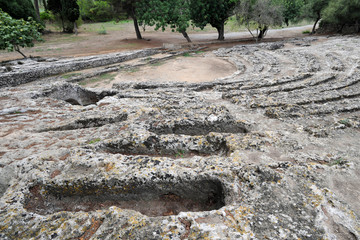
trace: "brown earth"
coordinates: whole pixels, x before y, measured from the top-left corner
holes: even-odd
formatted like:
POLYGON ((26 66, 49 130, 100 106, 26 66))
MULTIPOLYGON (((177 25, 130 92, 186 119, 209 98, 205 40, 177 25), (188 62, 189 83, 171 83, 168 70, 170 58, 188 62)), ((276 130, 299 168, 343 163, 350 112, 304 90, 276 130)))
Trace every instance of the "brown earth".
MULTIPOLYGON (((119 26, 119 30, 110 31, 105 35, 101 35, 97 32, 88 32, 81 28, 78 35, 54 32, 43 36, 44 42, 36 43, 35 47, 23 49, 24 54, 28 56, 53 57, 71 57, 86 56, 131 50, 147 48, 162 47, 164 43, 181 44, 188 44, 181 34, 168 31, 163 32, 148 28, 146 32, 142 32, 143 40, 137 40, 134 31, 132 21, 119 26)), ((211 29, 206 32, 199 32, 195 30, 189 31, 189 35, 194 44, 202 44, 212 42, 211 47, 234 45, 234 41, 247 41, 254 42, 248 32, 229 32, 225 33, 226 40, 221 42, 216 40, 217 36, 216 30, 211 29)), ((291 37, 301 37, 306 36, 301 32, 311 29, 310 25, 306 26, 280 29, 276 30, 270 30, 267 35, 265 41, 276 40, 291 37)), ((0 51, 0 61, 12 60, 21 58, 20 54, 16 52, 12 52, 0 51)), ((84 24, 83 28, 87 27, 84 24)))
POLYGON ((172 81, 181 82, 191 82, 195 83, 212 81, 216 79, 229 76, 236 72, 236 67, 231 63, 223 59, 217 57, 210 53, 200 53, 186 56, 180 56, 169 60, 130 69, 126 71, 121 71, 109 75, 109 79, 102 81, 93 81, 85 80, 82 85, 87 87, 106 88, 112 88, 113 83, 128 82, 174 82, 172 81), (196 66, 196 71, 194 71, 194 66, 196 66))

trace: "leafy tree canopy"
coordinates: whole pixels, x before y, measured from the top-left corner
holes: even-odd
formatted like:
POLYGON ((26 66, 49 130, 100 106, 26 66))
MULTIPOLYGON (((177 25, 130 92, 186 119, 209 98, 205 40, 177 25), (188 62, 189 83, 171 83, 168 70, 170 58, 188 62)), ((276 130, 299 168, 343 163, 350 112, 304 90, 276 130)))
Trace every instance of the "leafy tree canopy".
POLYGON ((305 3, 304 0, 274 0, 274 3, 278 5, 281 5, 282 7, 283 12, 282 13, 285 24, 288 26, 290 21, 295 22, 299 21, 300 20, 301 10, 305 3))
POLYGON ((3 50, 7 49, 9 51, 14 51, 14 50, 18 52, 26 58, 26 56, 21 52, 20 47, 34 47, 34 40, 41 40, 40 35, 38 31, 42 26, 34 21, 30 18, 26 21, 22 19, 14 19, 8 14, 4 12, 0 9, 0 49, 3 50))
POLYGON ((82 19, 85 20, 90 20, 96 22, 104 22, 115 19, 116 17, 113 8, 109 3, 108 1, 104 0, 77 0, 77 2, 80 8, 80 14, 82 19))
POLYGON ((190 10, 190 17, 194 25, 202 29, 208 24, 217 29, 218 33, 218 40, 224 40, 224 25, 227 19, 233 14, 233 10, 235 6, 235 0, 190 0, 189 6, 190 10))
POLYGON ((65 18, 69 20, 70 22, 74 22, 80 17, 80 13, 79 6, 76 1, 77 0, 61 0, 62 7, 65 18))
POLYGON ((254 38, 258 39, 262 39, 266 34, 270 26, 281 25, 283 19, 282 14, 281 7, 275 4, 270 0, 243 0, 236 5, 235 11, 237 20, 240 25, 244 24, 254 38), (252 31, 253 28, 255 28, 257 33, 255 36, 252 31))
POLYGON ((61 21, 62 23, 63 31, 66 32, 72 33, 74 29, 76 26, 76 20, 79 18, 80 14, 79 6, 76 1, 77 0, 48 0, 48 9, 52 11, 61 21))
POLYGON ((312 33, 315 33, 315 29, 317 24, 322 17, 322 14, 325 8, 328 6, 329 0, 307 0, 305 5, 303 6, 302 11, 302 17, 313 20, 315 21, 313 26, 312 33))
POLYGON ((325 22, 338 25, 346 25, 344 24, 353 25, 353 24, 357 25, 358 29, 357 31, 359 31, 360 18, 360 0, 331 0, 328 5, 325 9, 323 14, 323 18, 324 22, 325 22))
POLYGON ((186 30, 190 25, 190 17, 189 2, 186 0, 169 0, 165 1, 159 0, 150 0, 148 1, 142 1, 138 2, 137 13, 138 18, 141 23, 146 25, 153 26, 155 25, 155 29, 157 30, 161 28, 163 32, 167 27, 171 27, 172 31, 176 31, 182 33, 185 38, 190 42, 191 41, 186 32, 186 30))
MULTIPOLYGON (((138 24, 138 18, 137 9, 141 6, 147 6, 145 3, 148 1, 144 0, 108 0, 110 4, 114 7, 115 12, 120 15, 125 12, 126 14, 134 20, 134 26, 137 37, 137 39, 142 39, 138 24), (145 4, 140 4, 140 2, 145 2, 143 3, 145 4)), ((145 12, 142 10, 138 12, 145 12)))
POLYGON ((26 19, 29 17, 31 17, 36 20, 36 16, 34 7, 31 0, 0 0, 0 7, 3 11, 7 13, 12 17, 16 19, 22 19, 20 18, 26 19))

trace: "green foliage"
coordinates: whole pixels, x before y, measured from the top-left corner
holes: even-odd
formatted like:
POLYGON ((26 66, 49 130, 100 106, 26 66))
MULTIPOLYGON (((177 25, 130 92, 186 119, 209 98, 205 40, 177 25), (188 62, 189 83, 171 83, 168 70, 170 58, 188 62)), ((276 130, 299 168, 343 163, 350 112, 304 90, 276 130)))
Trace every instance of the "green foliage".
POLYGON ((58 20, 61 21, 62 27, 64 32, 72 33, 73 31, 75 22, 79 19, 80 13, 79 6, 76 1, 77 0, 48 0, 48 9, 52 11, 58 20))
POLYGON ((335 159, 329 162, 331 163, 327 164, 330 166, 345 166, 348 162, 348 161, 340 157, 340 158, 335 159))
POLYGON ((184 158, 185 156, 185 151, 183 150, 178 150, 176 154, 175 152, 175 158, 184 158))
POLYGON ((107 32, 104 26, 102 25, 100 30, 98 32, 99 35, 106 35, 107 33, 107 32))
POLYGON ((314 23, 314 25, 312 31, 312 33, 315 33, 315 29, 316 25, 321 18, 324 10, 327 6, 329 2, 329 0, 306 0, 306 4, 302 7, 301 14, 302 17, 308 19, 316 21, 314 23))
POLYGON ((16 51, 23 55, 26 59, 26 56, 20 51, 20 47, 34 47, 34 40, 41 40, 40 35, 38 31, 42 26, 34 21, 30 18, 26 21, 22 19, 18 20, 13 18, 8 14, 4 12, 0 8, 0 49, 3 50, 7 49, 9 51, 16 51))
MULTIPOLYGON (((108 0, 111 5, 113 6, 115 13, 122 17, 120 19, 124 16, 124 12, 128 17, 131 17, 134 21, 134 26, 137 37, 137 39, 142 39, 142 37, 139 29, 138 20, 138 16, 140 16, 136 14, 137 10, 139 7, 139 2, 148 2, 145 0, 108 0)), ((146 7, 146 4, 142 5, 146 7)), ((143 10, 139 12, 144 12, 144 10, 143 10)))
POLYGON ((202 29, 208 24, 217 29, 218 33, 218 40, 224 40, 224 25, 226 21, 232 14, 232 12, 235 6, 235 0, 190 0, 190 4, 189 4, 191 19, 194 25, 202 29))
POLYGON ((117 15, 123 15, 124 13, 128 16, 126 17, 130 17, 134 19, 136 17, 135 12, 136 14, 136 9, 138 6, 138 2, 142 1, 146 1, 144 0, 106 0, 108 1, 110 5, 112 5, 114 10, 117 15))
POLYGON ((55 21, 55 17, 53 13, 49 11, 43 11, 45 12, 41 12, 40 15, 40 19, 45 22, 46 21, 52 22, 55 21))
POLYGON ((55 14, 60 14, 62 10, 62 5, 60 0, 48 0, 48 9, 52 11, 55 14))
POLYGON ((31 18, 36 19, 36 16, 34 7, 31 0, 0 0, 0 8, 5 12, 9 14, 12 18, 19 19, 23 18, 24 19, 28 19, 28 17, 33 17, 31 18))
POLYGON ((342 119, 337 122, 344 125, 347 127, 351 127, 352 126, 349 119, 342 119))
POLYGON ((108 1, 104 0, 77 0, 77 2, 80 8, 80 14, 83 20, 89 20, 95 22, 104 22, 112 20, 116 18, 115 13, 112 6, 110 5, 108 1))
POLYGON ((287 26, 289 26, 289 22, 297 22, 300 20, 301 10, 305 3, 305 0, 274 0, 274 3, 281 6, 283 11, 282 13, 284 21, 287 26))
POLYGON ((139 22, 142 24, 150 26, 155 26, 155 30, 162 29, 163 32, 167 27, 171 28, 173 32, 177 31, 183 33, 184 37, 187 37, 186 30, 189 26, 190 17, 189 2, 186 0, 169 0, 165 1, 159 0, 150 0, 148 1, 142 1, 138 3, 137 8, 137 14, 139 22))
POLYGON ((275 4, 270 0, 245 0, 238 3, 235 9, 236 17, 239 25, 245 25, 254 38, 261 39, 265 36, 269 26, 281 25, 283 20, 282 15, 282 11, 281 6, 275 4), (252 30, 256 30, 257 34, 255 36, 252 30))
POLYGON ((89 144, 93 144, 101 141, 101 139, 100 138, 97 138, 93 139, 87 142, 89 144))
POLYGON ((339 25, 343 25, 345 24, 352 25, 354 24, 359 25, 360 23, 360 0, 330 0, 329 4, 325 9, 323 12, 323 21, 327 23, 339 25))
POLYGON ((79 6, 76 1, 77 0, 61 0, 62 9, 63 13, 63 16, 71 22, 73 22, 74 23, 80 16, 79 6))
POLYGON ((329 0, 307 0, 302 9, 302 16, 313 20, 319 17, 321 17, 321 14, 323 11, 327 6, 329 2, 329 0))

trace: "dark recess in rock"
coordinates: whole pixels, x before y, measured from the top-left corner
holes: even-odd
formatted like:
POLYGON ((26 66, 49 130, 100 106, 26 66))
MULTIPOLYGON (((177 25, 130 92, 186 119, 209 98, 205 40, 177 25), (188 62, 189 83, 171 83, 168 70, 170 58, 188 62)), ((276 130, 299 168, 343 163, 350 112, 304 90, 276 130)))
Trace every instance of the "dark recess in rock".
POLYGON ((107 124, 111 124, 119 122, 126 121, 128 116, 126 113, 121 113, 115 116, 105 117, 91 117, 80 119, 77 120, 68 124, 63 125, 56 127, 47 128, 40 130, 40 132, 53 131, 63 131, 79 129, 88 128, 99 127, 103 126, 107 124))
POLYGON ((209 122, 207 121, 202 122, 200 121, 180 121, 182 122, 177 122, 172 125, 166 124, 162 124, 152 123, 149 128, 149 131, 160 135, 165 134, 179 134, 195 136, 202 135, 206 135, 211 132, 228 133, 248 133, 249 131, 244 124, 233 121, 228 122, 224 121, 209 122))
POLYGON ((123 138, 103 143, 99 146, 100 150, 114 154, 119 153, 125 155, 140 155, 155 156, 173 158, 183 158, 195 156, 203 156, 218 155, 227 156, 229 149, 224 138, 220 138, 209 136, 204 136, 200 138, 196 137, 186 136, 187 137, 179 136, 164 137, 158 136, 150 136, 144 140, 132 139, 125 139, 123 138))
POLYGON ((179 181, 162 181, 143 182, 139 180, 123 181, 116 179, 112 179, 100 184, 98 183, 84 181, 72 182, 65 182, 60 185, 36 185, 30 188, 29 193, 25 201, 25 207, 28 211, 37 213, 43 215, 51 214, 62 211, 69 211, 73 212, 84 211, 89 212, 108 208, 112 206, 138 211, 145 215, 152 217, 174 215, 185 212, 209 211, 219 209, 225 205, 225 201, 224 190, 222 184, 219 180, 208 179, 179 181))
POLYGON ((60 86, 57 86, 46 92, 42 95, 42 96, 54 98, 56 99, 65 101, 73 105, 79 105, 86 106, 91 104, 95 104, 102 99, 107 96, 113 96, 117 94, 117 92, 111 90, 107 91, 103 91, 99 93, 88 90, 77 85, 69 84, 67 83, 60 86))

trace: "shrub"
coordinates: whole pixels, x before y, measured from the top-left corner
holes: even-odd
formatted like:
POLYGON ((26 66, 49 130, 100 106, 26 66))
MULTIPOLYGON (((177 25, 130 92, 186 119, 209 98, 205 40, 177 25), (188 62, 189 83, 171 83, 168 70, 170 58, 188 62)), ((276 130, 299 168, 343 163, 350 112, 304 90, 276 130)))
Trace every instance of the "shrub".
POLYGON ((34 45, 33 40, 41 40, 40 36, 42 36, 38 30, 44 28, 40 24, 35 22, 32 18, 28 18, 28 21, 21 19, 20 20, 14 19, 8 14, 4 12, 0 8, 0 49, 3 50, 7 49, 9 51, 16 51, 20 53, 25 59, 27 57, 20 51, 20 47, 33 47, 34 45))
POLYGON ((104 22, 112 20, 115 18, 115 14, 112 7, 107 1, 101 0, 78 0, 77 2, 80 8, 80 14, 82 18, 82 19, 97 22, 104 22))
POLYGON ((9 14, 12 18, 19 19, 23 18, 24 19, 28 19, 26 18, 31 17, 36 20, 36 16, 34 7, 31 0, 0 0, 0 8, 5 12, 9 14))
POLYGON ((55 16, 51 13, 53 12, 47 11, 43 12, 41 12, 40 15, 40 19, 45 22, 46 21, 52 22, 55 21, 55 16))

